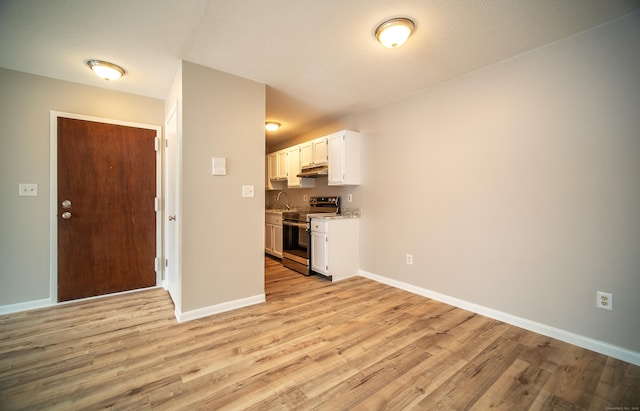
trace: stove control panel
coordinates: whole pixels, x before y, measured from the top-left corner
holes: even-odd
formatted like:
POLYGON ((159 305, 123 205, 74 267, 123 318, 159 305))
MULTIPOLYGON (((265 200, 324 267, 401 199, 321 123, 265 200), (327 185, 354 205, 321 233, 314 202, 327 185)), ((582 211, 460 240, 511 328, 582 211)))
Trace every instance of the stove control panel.
POLYGON ((340 197, 338 196, 332 196, 330 197, 310 197, 309 202, 311 206, 322 207, 322 206, 331 207, 331 206, 335 207, 339 207, 340 203, 340 197))

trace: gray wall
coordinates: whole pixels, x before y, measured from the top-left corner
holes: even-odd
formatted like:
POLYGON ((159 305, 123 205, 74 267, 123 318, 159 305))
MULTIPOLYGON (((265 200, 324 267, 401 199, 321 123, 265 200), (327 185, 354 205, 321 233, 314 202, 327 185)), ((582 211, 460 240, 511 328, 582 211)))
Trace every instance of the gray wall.
POLYGON ((365 183, 357 190, 363 213, 361 225, 361 269, 368 272, 640 352, 640 163, 640 12, 487 68, 364 113, 357 114, 294 140, 300 142, 344 128, 357 130, 365 134, 364 163, 365 183), (614 311, 595 309, 596 290, 614 293, 614 311), (405 265, 405 253, 414 254, 414 266, 405 265))
POLYGON ((50 219, 49 160, 49 114, 51 110, 162 126, 164 101, 61 81, 8 70, 0 68, 0 140, 0 285, 0 306, 46 299, 50 298, 50 238, 49 223, 50 219), (18 197, 18 183, 37 183, 39 192, 37 197, 18 197))
POLYGON ((182 65, 182 229, 181 308, 183 312, 264 294, 264 192, 265 148, 264 143, 265 85, 184 61, 182 65), (223 157, 227 159, 227 176, 211 176, 211 157, 223 157), (241 198, 241 185, 254 185, 255 198, 241 198))

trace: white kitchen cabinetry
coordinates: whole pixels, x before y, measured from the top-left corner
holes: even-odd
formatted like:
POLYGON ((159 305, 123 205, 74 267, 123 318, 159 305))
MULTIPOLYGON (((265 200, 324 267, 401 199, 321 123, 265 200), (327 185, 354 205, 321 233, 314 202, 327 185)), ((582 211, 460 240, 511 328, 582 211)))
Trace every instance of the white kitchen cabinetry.
POLYGON ((277 153, 271 153, 266 156, 266 178, 265 185, 267 190, 282 189, 283 187, 283 181, 278 179, 277 173, 278 171, 278 158, 277 153))
POLYGON ((311 232, 310 230, 311 246, 311 270, 315 272, 328 276, 329 275, 328 258, 328 221, 325 219, 316 219, 312 218, 310 224, 311 232))
POLYGON ((277 177, 277 153, 272 153, 267 155, 267 160, 266 160, 268 172, 267 172, 269 181, 270 180, 278 178, 277 177))
POLYGON ((313 151, 313 165, 323 165, 328 163, 328 143, 326 137, 323 137, 312 141, 313 151))
POLYGON ((303 178, 298 177, 301 171, 300 154, 301 150, 299 145, 286 149, 287 157, 288 170, 287 175, 287 184, 288 188, 302 188, 315 187, 315 179, 303 178))
POLYGON ((287 178, 288 165, 287 158, 287 151, 285 150, 281 150, 277 152, 276 151, 277 157, 277 178, 282 180, 286 180, 287 178))
POLYGON ((311 222, 311 270, 330 278, 335 281, 358 275, 359 269, 359 218, 318 218, 312 217, 311 222))
POLYGON ((285 180, 287 177, 287 154, 286 150, 280 150, 280 151, 268 154, 267 156, 268 174, 270 180, 285 180))
POLYGON ((287 178, 287 154, 285 150, 282 150, 277 152, 271 153, 266 156, 266 172, 267 176, 266 187, 269 190, 284 188, 284 183, 287 178))
POLYGON ((301 167, 311 166, 313 163, 313 149, 312 142, 308 142, 300 145, 300 157, 301 167))
POLYGON ((301 167, 319 166, 322 165, 327 164, 328 160, 327 139, 326 137, 322 137, 300 145, 301 153, 300 157, 301 167))
POLYGON ((278 258, 282 258, 283 244, 282 213, 271 213, 267 212, 265 215, 265 252, 278 258))
POLYGON ((361 138, 360 133, 344 130, 327 136, 328 142, 328 185, 359 185, 361 182, 360 160, 361 152, 361 138))

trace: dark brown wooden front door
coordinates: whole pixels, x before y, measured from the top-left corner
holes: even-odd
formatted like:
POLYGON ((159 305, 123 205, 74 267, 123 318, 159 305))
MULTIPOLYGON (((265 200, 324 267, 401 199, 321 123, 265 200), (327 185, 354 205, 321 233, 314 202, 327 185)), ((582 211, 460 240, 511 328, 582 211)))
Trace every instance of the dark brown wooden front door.
POLYGON ((59 117, 57 122, 58 190, 58 301, 64 301, 147 287, 155 285, 156 228, 154 203, 156 194, 156 173, 155 130, 139 128, 59 117))

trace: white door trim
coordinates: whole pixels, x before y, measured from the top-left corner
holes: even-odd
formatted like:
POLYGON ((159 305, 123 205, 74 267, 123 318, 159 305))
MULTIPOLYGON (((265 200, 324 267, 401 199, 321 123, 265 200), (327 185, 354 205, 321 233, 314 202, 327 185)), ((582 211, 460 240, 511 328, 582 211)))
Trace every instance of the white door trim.
MULTIPOLYGON (((58 210, 57 187, 57 119, 60 117, 132 127, 155 130, 157 138, 162 142, 162 127, 160 126, 109 119, 64 112, 50 111, 50 235, 50 298, 52 306, 58 304, 57 284, 58 280, 58 249, 57 214, 58 210)), ((161 285, 163 272, 162 255, 163 246, 162 241, 162 207, 158 207, 156 214, 156 286, 161 285)), ((162 151, 159 146, 156 155, 156 195, 158 204, 163 204, 162 197, 162 151)))
POLYGON ((164 222, 164 258, 170 258, 168 267, 163 265, 165 272, 164 283, 173 301, 177 313, 181 312, 181 224, 182 220, 181 215, 180 191, 181 165, 181 144, 179 110, 179 102, 176 101, 165 120, 165 138, 163 146, 164 154, 164 211, 166 215, 164 222), (176 220, 171 222, 167 221, 172 210, 176 220), (174 163, 171 163, 169 150, 173 150, 174 163))

